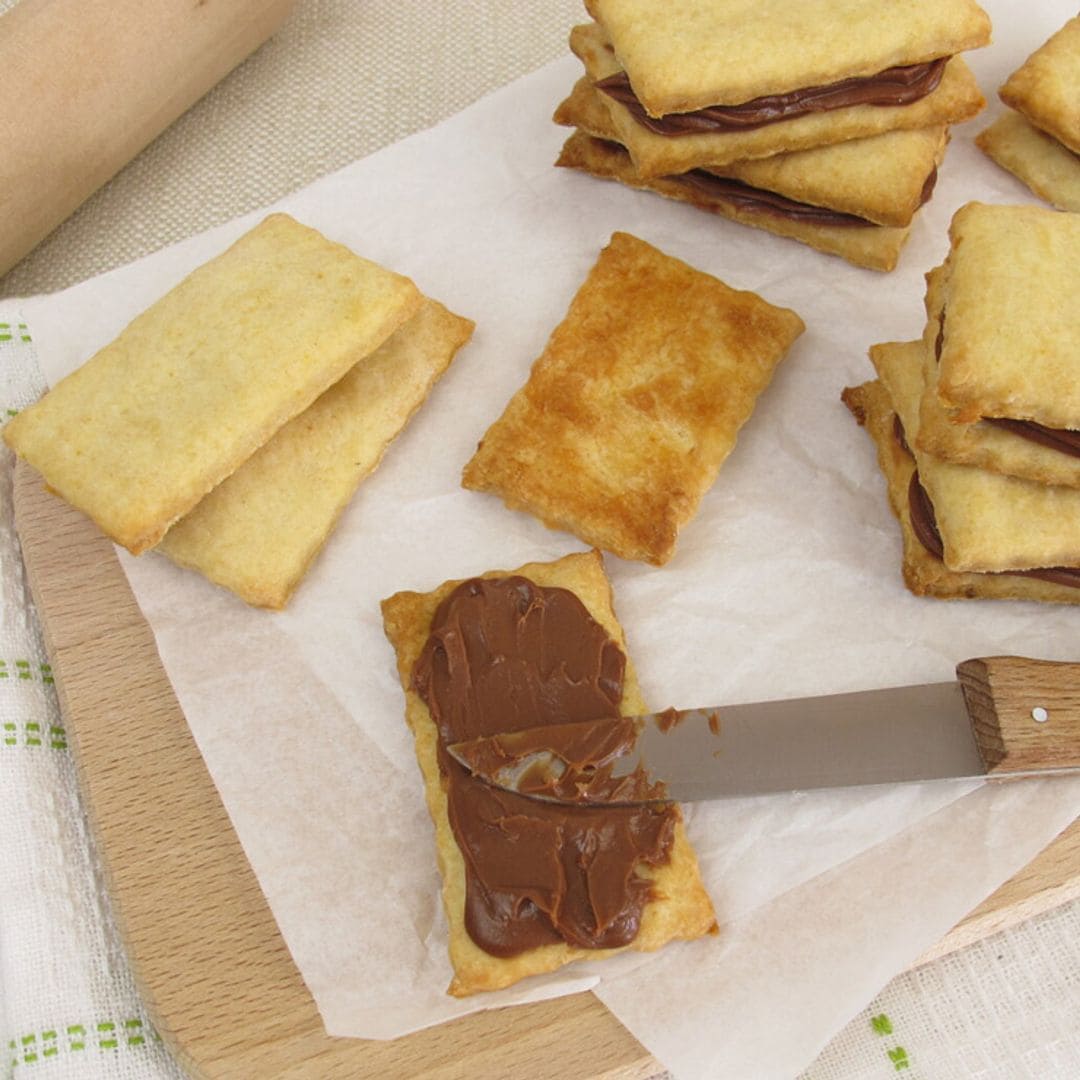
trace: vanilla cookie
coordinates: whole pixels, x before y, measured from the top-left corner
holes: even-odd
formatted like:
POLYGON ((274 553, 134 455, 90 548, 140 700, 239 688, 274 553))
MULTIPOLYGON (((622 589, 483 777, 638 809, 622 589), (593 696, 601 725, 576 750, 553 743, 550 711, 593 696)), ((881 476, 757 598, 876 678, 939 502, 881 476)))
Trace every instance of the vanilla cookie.
MULTIPOLYGON (((975 116, 986 103, 970 69, 959 56, 946 63, 936 89, 911 104, 894 106, 857 104, 826 112, 816 112, 767 124, 729 131, 697 131, 676 135, 660 134, 644 126, 626 105, 604 93, 604 101, 621 142, 630 151, 640 175, 647 178, 683 172, 700 167, 713 167, 875 135, 900 128, 915 129, 955 123, 975 116)), ((595 24, 584 24, 571 30, 570 47, 583 63, 591 81, 596 85, 619 75, 621 69, 603 30, 595 24)))
POLYGON ((989 44, 991 26, 987 14, 971 0, 916 0, 900 5, 875 3, 870 0, 827 0, 817 3, 792 4, 782 0, 688 0, 675 4, 661 0, 586 0, 587 10, 609 35, 615 51, 645 109, 653 116, 692 111, 716 104, 735 105, 766 95, 777 95, 834 84, 842 80, 872 77, 897 66, 923 63, 989 44))
POLYGON ((857 266, 879 271, 893 270, 911 229, 882 226, 787 199, 699 169, 683 175, 642 180, 625 150, 615 142, 597 139, 578 130, 567 140, 555 164, 573 168, 595 177, 612 180, 690 204, 742 224, 801 242, 819 251, 840 257, 857 266))
MULTIPOLYGON (((702 170, 717 176, 738 180, 751 187, 783 196, 793 201, 857 217, 871 223, 902 228, 910 224, 915 213, 930 196, 948 139, 947 128, 941 124, 921 129, 900 129, 875 136, 747 161, 739 161, 702 170)), ((586 78, 581 78, 553 115, 556 123, 577 128, 598 139, 620 142, 608 108, 586 78)))
POLYGON ((614 233, 522 387, 487 432, 463 473, 464 487, 498 494, 509 507, 528 511, 552 528, 567 529, 591 545, 660 566, 672 556, 679 529, 692 518, 782 357, 805 327, 795 312, 773 306, 752 292, 741 292, 626 233, 614 233))
POLYGON ((959 418, 956 411, 945 406, 936 388, 940 363, 945 270, 943 265, 927 273, 926 305, 927 321, 922 341, 924 386, 919 411, 918 448, 943 459, 1045 484, 1080 487, 1080 432, 1050 431, 1026 421, 988 419, 965 422, 959 418))
POLYGON ((943 561, 950 570, 982 572, 1080 566, 1080 489, 1046 485, 946 461, 918 449, 920 432, 920 403, 924 390, 923 343, 918 342, 877 344, 870 348, 870 358, 893 403, 914 456, 922 483, 933 505, 943 548, 943 561))
POLYGON ((390 336, 420 305, 421 295, 410 280, 362 258, 280 212, 267 218, 220 255, 194 271, 125 328, 121 334, 4 427, 5 442, 42 474, 49 487, 96 522, 104 533, 136 554, 156 544, 165 531, 314 399, 390 336))

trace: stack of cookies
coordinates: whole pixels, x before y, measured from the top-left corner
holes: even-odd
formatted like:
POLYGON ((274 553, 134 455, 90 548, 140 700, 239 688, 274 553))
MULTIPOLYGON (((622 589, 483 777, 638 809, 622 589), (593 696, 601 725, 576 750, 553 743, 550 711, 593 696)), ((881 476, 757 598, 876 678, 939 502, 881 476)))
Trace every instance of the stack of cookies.
POLYGON ((1036 195, 1062 210, 1080 212, 1080 35, 1079 15, 1069 21, 1014 72, 999 91, 1002 101, 1011 108, 977 137, 976 142, 985 153, 1028 186, 1036 195))
POLYGON ((557 163, 655 192, 804 243, 867 268, 892 270, 917 210, 930 196, 950 125, 974 115, 986 104, 970 71, 957 53, 989 43, 990 20, 972 0, 923 0, 885 7, 867 0, 847 0, 793 5, 779 0, 750 4, 736 0, 691 0, 675 5, 659 0, 585 0, 595 22, 573 28, 570 44, 587 73, 556 111, 555 122, 575 128, 557 163))
POLYGON ((93 520, 106 535, 135 554, 155 549, 258 607, 283 608, 328 537, 341 512, 471 334, 474 324, 421 294, 412 280, 357 255, 283 213, 270 216, 155 302, 108 344, 4 428, 5 442, 41 473, 50 488, 93 520))
POLYGON ((921 341, 874 345, 869 352, 879 379, 844 391, 844 401, 875 440, 893 511, 903 526, 903 577, 913 593, 945 598, 992 597, 1080 603, 1080 309, 1075 302, 1080 286, 1080 216, 1031 206, 992 206, 972 202, 956 212, 950 230, 951 247, 944 264, 927 274, 926 322, 921 341))

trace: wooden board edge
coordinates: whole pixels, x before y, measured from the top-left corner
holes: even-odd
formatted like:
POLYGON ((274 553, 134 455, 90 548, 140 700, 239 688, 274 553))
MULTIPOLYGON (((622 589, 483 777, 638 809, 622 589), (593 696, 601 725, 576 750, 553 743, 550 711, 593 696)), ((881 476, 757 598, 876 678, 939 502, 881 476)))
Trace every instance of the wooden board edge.
MULTIPOLYGON (((152 635, 142 616, 111 544, 85 518, 45 491, 38 474, 20 462, 15 471, 16 522, 29 582, 42 623, 92 829, 106 873, 114 910, 141 993, 159 1033, 179 1062, 195 1076, 306 1075, 315 1063, 325 1078, 356 1076, 359 1067, 380 1072, 409 1060, 413 1077, 459 1076, 463 1054, 510 1034, 526 1062, 536 1054, 565 1054, 567 1018, 587 1031, 588 1050, 603 1048, 601 1072, 591 1069, 593 1080, 644 1080, 663 1069, 591 993, 520 1008, 485 1011, 389 1043, 331 1038, 325 1034, 315 1006, 286 949, 158 659, 152 635), (126 670, 124 649, 147 647, 152 661, 126 689, 161 723, 143 765, 159 782, 171 763, 190 760, 200 780, 189 793, 206 815, 192 840, 216 865, 216 879, 228 891, 235 944, 268 966, 269 984, 287 996, 266 1016, 255 1043, 245 1042, 235 1013, 226 1018, 230 1027, 211 1053, 210 1038, 221 1015, 178 1020, 170 957, 163 953, 160 911, 139 906, 137 888, 115 857, 118 840, 136 830, 144 851, 152 849, 156 832, 144 806, 125 806, 122 822, 110 821, 101 769, 87 759, 101 750, 112 754, 115 732, 99 729, 100 687, 92 686, 94 668, 126 670), (78 558, 83 569, 78 586, 97 596, 95 618, 76 624, 71 617, 78 605, 61 570, 78 558), (86 664, 85 653, 115 642, 121 632, 120 656, 106 652, 86 664)), ((1080 896, 1080 824, 1075 823, 1025 869, 1000 888, 913 966, 921 965, 1080 896), (1063 877, 1061 867, 1078 867, 1063 877)), ((260 992, 249 970, 231 982, 215 950, 192 950, 192 958, 206 962, 212 987, 197 981, 193 991, 208 1003, 247 991, 260 992)), ((185 944, 183 924, 173 923, 169 928, 185 944)))

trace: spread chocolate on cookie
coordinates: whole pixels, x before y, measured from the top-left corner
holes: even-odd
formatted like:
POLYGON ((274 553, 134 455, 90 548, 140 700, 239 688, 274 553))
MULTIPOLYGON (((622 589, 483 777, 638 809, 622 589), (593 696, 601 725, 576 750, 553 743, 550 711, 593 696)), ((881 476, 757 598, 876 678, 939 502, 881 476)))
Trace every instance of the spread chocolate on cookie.
MULTIPOLYGON (((1080 430, 1050 428, 1035 421, 1005 417, 982 417, 983 422, 996 426, 1017 436, 1071 456, 1080 457, 1080 430)), ((943 307, 939 317, 939 324, 934 347, 935 361, 940 364, 944 340, 945 318, 945 308, 943 307)))
POLYGON ((543 588, 521 576, 467 580, 450 593, 435 612, 429 637, 413 670, 413 686, 428 707, 439 734, 438 758, 447 798, 449 819, 466 867, 465 925, 470 936, 486 952, 501 957, 564 941, 581 948, 611 948, 629 944, 637 934, 643 909, 653 893, 640 868, 669 862, 677 812, 672 806, 576 808, 544 803, 479 782, 446 752, 446 745, 552 723, 593 720, 619 714, 626 657, 573 593, 560 588, 543 588))
POLYGON ((910 104, 930 94, 939 85, 948 58, 940 58, 924 63, 892 67, 873 76, 845 79, 831 84, 760 97, 741 104, 728 106, 716 105, 685 113, 670 113, 662 117, 651 117, 637 99, 626 73, 620 72, 598 81, 595 86, 628 109, 638 122, 657 134, 674 136, 678 135, 743 131, 813 113, 859 105, 900 106, 910 104))

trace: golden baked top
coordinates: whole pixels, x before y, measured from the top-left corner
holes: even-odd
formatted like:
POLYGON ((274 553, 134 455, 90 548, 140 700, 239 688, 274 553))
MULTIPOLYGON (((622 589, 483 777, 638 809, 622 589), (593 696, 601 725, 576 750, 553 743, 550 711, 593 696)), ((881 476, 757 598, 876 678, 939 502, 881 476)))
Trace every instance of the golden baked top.
POLYGON ((776 367, 804 326, 795 312, 774 306, 752 292, 740 291, 626 233, 614 233, 522 386, 484 437, 463 474, 464 487, 498 493, 510 507, 528 510, 552 527, 567 529, 587 542, 627 558, 661 564, 671 557, 679 528, 692 517, 776 367))

